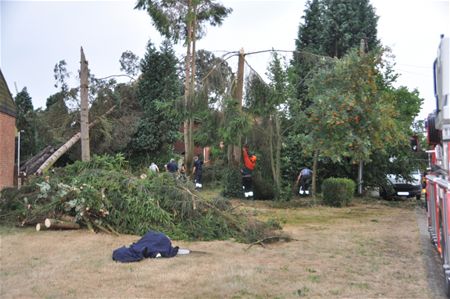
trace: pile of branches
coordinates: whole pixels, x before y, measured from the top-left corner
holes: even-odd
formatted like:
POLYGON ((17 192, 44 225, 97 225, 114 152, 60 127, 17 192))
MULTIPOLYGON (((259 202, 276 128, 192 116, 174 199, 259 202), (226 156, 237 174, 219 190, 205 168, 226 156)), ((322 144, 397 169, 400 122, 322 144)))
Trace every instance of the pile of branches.
POLYGON ((175 239, 192 240, 209 240, 234 238, 239 241, 249 243, 279 234, 280 227, 272 222, 261 222, 233 209, 229 201, 220 197, 213 199, 204 199, 194 189, 191 183, 178 180, 169 173, 154 174, 150 173, 137 176, 127 170, 127 163, 121 155, 115 156, 95 156, 89 163, 77 162, 64 168, 57 169, 51 174, 34 178, 26 185, 19 190, 13 189, 5 189, 0 194, 0 223, 18 223, 22 225, 41 223, 48 218, 60 219, 67 216, 72 217, 76 223, 91 230, 119 234, 133 234, 142 235, 149 230, 161 231, 175 239))

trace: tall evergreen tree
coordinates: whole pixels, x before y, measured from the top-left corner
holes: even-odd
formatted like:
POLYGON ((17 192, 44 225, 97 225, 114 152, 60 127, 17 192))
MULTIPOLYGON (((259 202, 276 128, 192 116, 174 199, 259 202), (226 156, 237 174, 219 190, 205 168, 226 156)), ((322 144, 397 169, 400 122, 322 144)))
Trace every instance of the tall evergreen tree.
POLYGON ((16 126, 19 131, 23 131, 21 134, 21 156, 24 160, 36 153, 36 134, 35 115, 32 100, 25 86, 15 97, 15 101, 17 108, 17 117, 16 126))
POLYGON ((368 50, 374 50, 379 44, 377 37, 377 24, 378 18, 375 14, 374 9, 368 0, 323 0, 324 4, 322 42, 323 50, 326 55, 333 57, 342 58, 351 48, 359 47, 361 39, 365 39, 368 50))
POLYGON ((196 59, 196 41, 205 34, 206 24, 214 26, 221 25, 223 20, 232 10, 212 0, 182 0, 178 1, 168 0, 138 0, 135 9, 145 9, 149 14, 152 19, 155 26, 160 33, 176 42, 183 39, 186 46, 184 89, 184 127, 185 161, 189 172, 192 167, 194 143, 193 136, 193 131, 194 123, 192 109, 195 89, 196 59))
POLYGON ((133 151, 142 155, 149 154, 155 154, 165 146, 172 144, 176 139, 178 134, 180 123, 180 115, 176 115, 176 109, 172 109, 181 95, 181 85, 177 73, 177 60, 172 47, 169 41, 164 41, 159 51, 155 47, 151 41, 148 43, 146 55, 141 62, 141 70, 142 74, 137 86, 137 97, 143 109, 144 115, 139 122, 137 131, 132 141, 131 148, 133 151))
POLYGON ((296 40, 296 50, 292 63, 294 70, 295 76, 293 80, 297 90, 297 98, 305 102, 301 108, 306 108, 310 103, 305 98, 307 90, 305 81, 312 76, 314 70, 321 60, 321 56, 325 56, 341 58, 352 48, 359 47, 361 39, 365 39, 368 51, 373 50, 379 45, 379 41, 377 37, 377 25, 378 17, 368 0, 309 0, 306 5, 305 13, 302 17, 303 21, 299 26, 298 36, 296 40))

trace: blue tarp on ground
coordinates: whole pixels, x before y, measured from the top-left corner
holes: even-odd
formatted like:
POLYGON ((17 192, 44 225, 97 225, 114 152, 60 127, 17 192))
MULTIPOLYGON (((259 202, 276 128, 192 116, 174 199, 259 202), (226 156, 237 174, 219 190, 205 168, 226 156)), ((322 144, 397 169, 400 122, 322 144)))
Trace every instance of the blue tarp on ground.
POLYGON ((145 258, 155 258, 159 253, 163 257, 172 257, 176 255, 178 251, 178 247, 172 247, 171 240, 164 234, 159 232, 149 231, 138 241, 134 243, 128 247, 124 246, 120 248, 114 250, 112 256, 113 260, 126 263, 139 261, 145 258))

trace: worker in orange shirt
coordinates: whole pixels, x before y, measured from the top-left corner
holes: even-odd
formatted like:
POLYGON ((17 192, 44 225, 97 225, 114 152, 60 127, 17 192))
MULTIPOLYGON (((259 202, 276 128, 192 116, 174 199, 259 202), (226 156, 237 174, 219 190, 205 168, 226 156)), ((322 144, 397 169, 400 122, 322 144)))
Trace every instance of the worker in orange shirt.
POLYGON ((247 198, 253 198, 252 177, 252 173, 256 165, 256 159, 257 161, 256 155, 249 153, 249 148, 246 144, 243 148, 243 153, 244 165, 242 169, 241 168, 242 178, 242 182, 244 193, 244 197, 247 198))

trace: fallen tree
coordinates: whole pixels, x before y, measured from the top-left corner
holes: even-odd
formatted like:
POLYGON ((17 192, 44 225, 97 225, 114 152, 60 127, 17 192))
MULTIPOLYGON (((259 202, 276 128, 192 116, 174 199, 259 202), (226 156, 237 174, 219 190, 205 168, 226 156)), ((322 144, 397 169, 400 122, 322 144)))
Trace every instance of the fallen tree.
POLYGON ((260 221, 245 212, 234 208, 230 202, 222 197, 211 199, 205 199, 194 188, 193 183, 179 181, 167 172, 156 175, 150 173, 146 176, 136 176, 127 171, 127 163, 121 155, 113 156, 94 156, 90 162, 79 161, 63 168, 56 168, 55 172, 45 177, 41 176, 35 177, 25 186, 19 190, 8 190, 0 192, 0 210, 4 216, 1 220, 28 222, 37 218, 41 230, 43 217, 59 220, 44 220, 47 228, 63 224, 65 229, 68 221, 73 224, 72 219, 80 226, 98 232, 144 235, 148 230, 160 231, 174 239, 195 240, 212 240, 233 238, 239 241, 249 243, 281 235, 280 227, 272 220, 265 222, 260 221), (73 218, 63 218, 63 215, 69 216, 73 218))
POLYGON ((20 167, 20 171, 28 175, 36 173, 36 172, 39 168, 56 150, 53 146, 49 145, 42 150, 37 154, 29 159, 22 165, 20 167))
MULTIPOLYGON (((81 132, 78 132, 57 150, 37 169, 36 174, 40 175, 41 174, 45 171, 49 169, 61 156, 65 153, 75 144, 80 140, 81 136, 81 132)), ((89 129, 96 125, 96 124, 100 122, 101 117, 105 117, 110 114, 112 113, 116 106, 114 105, 106 112, 101 116, 89 124, 89 129)))

